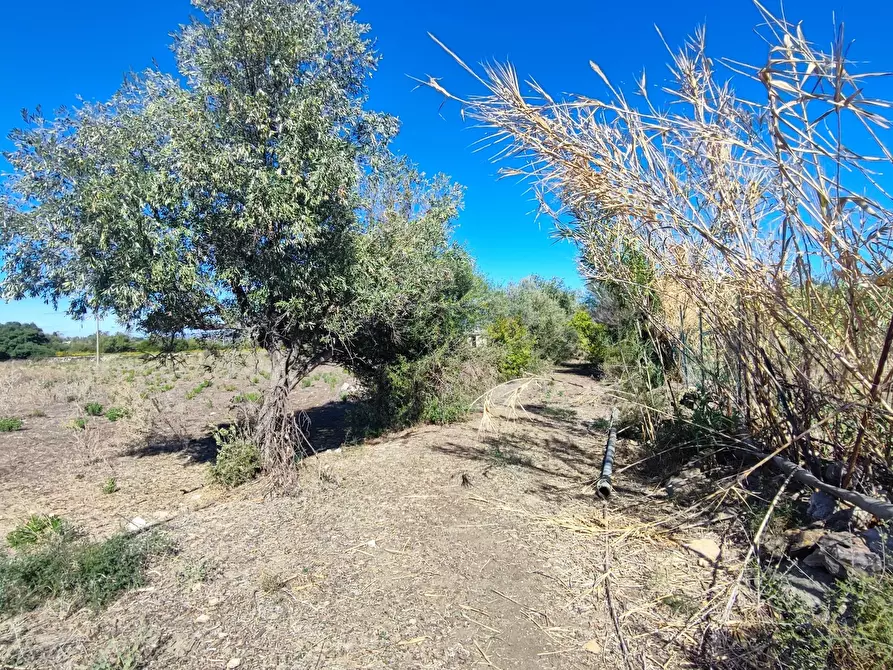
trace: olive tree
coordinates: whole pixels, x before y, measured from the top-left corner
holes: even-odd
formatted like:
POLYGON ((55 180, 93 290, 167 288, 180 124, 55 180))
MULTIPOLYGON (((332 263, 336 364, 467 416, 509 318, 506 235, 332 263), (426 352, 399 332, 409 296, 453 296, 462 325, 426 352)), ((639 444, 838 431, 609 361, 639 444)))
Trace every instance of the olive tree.
POLYGON ((234 330, 268 352, 272 365, 271 382, 254 429, 264 468, 282 473, 291 467, 302 436, 286 406, 289 392, 313 367, 332 358, 349 364, 366 359, 370 331, 386 338, 398 334, 415 309, 452 281, 447 225, 459 206, 460 192, 445 179, 428 180, 388 153, 388 143, 397 131, 396 119, 365 109, 367 81, 378 62, 352 5, 344 0, 193 0, 202 17, 179 29, 174 44, 180 77, 154 70, 129 78, 110 101, 62 111, 51 121, 37 113, 26 117, 26 127, 11 134, 16 148, 6 156, 15 170, 7 181, 2 230, 4 297, 39 296, 53 303, 66 296, 74 317, 101 309, 148 333, 167 336, 192 331, 234 330))

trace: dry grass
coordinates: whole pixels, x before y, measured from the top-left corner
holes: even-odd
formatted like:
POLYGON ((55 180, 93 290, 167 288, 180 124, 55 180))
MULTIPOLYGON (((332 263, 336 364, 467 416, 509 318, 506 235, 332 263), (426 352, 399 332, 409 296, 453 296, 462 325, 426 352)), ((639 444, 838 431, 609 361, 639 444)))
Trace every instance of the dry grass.
MULTIPOLYGON (((671 83, 654 101, 644 74, 635 92, 618 90, 593 62, 607 92, 600 100, 582 96, 558 101, 532 81, 528 97, 511 65, 488 66, 482 77, 459 61, 488 91, 485 95, 462 100, 470 115, 494 131, 490 138, 512 165, 504 173, 529 178, 538 186, 544 209, 555 216, 560 233, 579 243, 587 279, 626 287, 655 332, 696 368, 695 378, 768 447, 814 466, 824 457, 847 461, 846 484, 860 468, 859 484, 869 489, 891 460, 891 376, 886 366, 893 335, 893 254, 890 198, 878 176, 890 170, 893 158, 887 148, 890 104, 868 94, 875 74, 849 60, 849 46, 839 29, 828 53, 811 44, 797 26, 772 16, 758 5, 767 46, 767 62, 756 66, 709 58, 702 30, 670 60, 671 83), (721 78, 719 62, 729 75, 749 78, 763 92, 758 100, 746 100, 721 78), (642 255, 657 278, 647 287, 620 257, 631 249, 642 255)), ((429 85, 449 95, 436 80, 429 85)))

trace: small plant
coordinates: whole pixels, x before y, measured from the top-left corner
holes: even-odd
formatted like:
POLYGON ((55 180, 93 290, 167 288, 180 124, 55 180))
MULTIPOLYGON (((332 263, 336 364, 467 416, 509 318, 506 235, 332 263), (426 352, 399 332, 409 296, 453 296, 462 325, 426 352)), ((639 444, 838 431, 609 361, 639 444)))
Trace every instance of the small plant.
POLYGON ((85 418, 79 417, 72 421, 71 426, 73 428, 76 430, 85 430, 87 426, 87 422, 85 418))
POLYGON ((214 432, 214 438, 219 448, 215 464, 210 467, 210 476, 213 481, 228 488, 234 488, 249 481, 255 477, 260 470, 260 454, 257 446, 253 443, 237 428, 220 428, 214 432))
POLYGON ((285 583, 281 576, 277 573, 265 572, 260 573, 260 587, 263 592, 269 594, 274 592, 283 587, 285 583))
POLYGON ((28 413, 27 417, 36 418, 43 418, 47 416, 47 414, 44 410, 40 409, 35 409, 28 413))
POLYGON ((91 402, 84 405, 84 410, 87 415, 97 417, 103 415, 103 405, 99 403, 95 402, 91 402))
POLYGON ((102 485, 101 489, 104 494, 109 495, 114 493, 119 490, 115 477, 109 477, 102 485))
POLYGON ((185 562, 177 572, 177 578, 180 583, 196 584, 208 581, 214 571, 213 563, 207 559, 203 558, 197 560, 185 562))
POLYGON ((174 387, 174 385, 170 383, 166 382, 160 386, 160 391, 162 392, 166 392, 172 390, 174 387))
POLYGON ((262 394, 257 392, 250 392, 246 393, 241 393, 233 397, 231 402, 234 404, 247 403, 260 404, 263 400, 262 394))
POLYGON ((50 538, 56 538, 63 537, 70 533, 70 529, 67 523, 60 517, 53 515, 32 515, 5 536, 7 543, 11 548, 18 549, 38 544, 50 538))
POLYGON ((21 419, 9 417, 4 418, 0 418, 0 432, 12 432, 20 430, 22 427, 23 423, 21 419))
POLYGON ((212 385, 212 382, 209 380, 203 380, 195 387, 186 393, 186 399, 190 400, 201 394, 204 390, 212 385))
POLYGON ((131 644, 121 649, 116 642, 102 652, 90 666, 89 670, 137 670, 142 667, 145 661, 143 647, 138 643, 131 644))
POLYGON ((309 377, 305 378, 301 381, 301 387, 304 388, 309 388, 313 383, 313 378, 309 377))
POLYGON ((105 416, 109 421, 114 422, 118 421, 120 419, 128 417, 130 413, 128 409, 119 407, 112 407, 105 412, 105 416))

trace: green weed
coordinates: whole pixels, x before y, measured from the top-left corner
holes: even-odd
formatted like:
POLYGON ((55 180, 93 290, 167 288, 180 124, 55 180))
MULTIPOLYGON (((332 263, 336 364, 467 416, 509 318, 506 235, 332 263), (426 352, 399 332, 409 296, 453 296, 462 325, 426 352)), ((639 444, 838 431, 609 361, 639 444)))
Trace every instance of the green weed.
POLYGON ((112 407, 105 412, 105 416, 109 421, 114 422, 120 419, 128 417, 130 413, 128 409, 119 407, 112 407))
POLYGON ((109 477, 102 485, 101 489, 104 494, 109 495, 114 493, 119 490, 115 477, 109 477))
POLYGON ((209 380, 203 380, 195 387, 186 393, 186 399, 190 400, 201 394, 204 390, 212 385, 212 382, 209 380))
POLYGON ((18 549, 38 544, 50 538, 67 536, 71 531, 66 521, 56 515, 43 515, 33 514, 5 536, 7 543, 11 548, 18 549))
POLYGON ((84 405, 84 410, 87 415, 97 417, 103 415, 103 405, 99 403, 95 402, 91 402, 84 405))
POLYGON ((4 418, 0 418, 0 432, 12 432, 20 430, 24 424, 21 419, 9 417, 4 418))

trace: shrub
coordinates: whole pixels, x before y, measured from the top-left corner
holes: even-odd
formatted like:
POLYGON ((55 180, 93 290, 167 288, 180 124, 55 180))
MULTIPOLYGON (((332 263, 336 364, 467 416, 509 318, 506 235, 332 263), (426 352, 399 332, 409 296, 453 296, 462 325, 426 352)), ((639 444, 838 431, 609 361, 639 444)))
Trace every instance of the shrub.
POLYGON ((65 537, 71 533, 71 529, 63 519, 54 515, 32 515, 6 535, 7 544, 12 548, 17 549, 37 544, 54 537, 65 537))
POLYGON ((109 477, 102 485, 101 489, 104 494, 109 495, 115 493, 119 488, 116 481, 115 477, 109 477))
POLYGON ((245 403, 261 404, 263 400, 263 394, 256 392, 250 392, 246 393, 241 393, 233 397, 231 402, 234 404, 245 403))
POLYGON ((402 358, 363 378, 364 397, 349 413, 350 432, 358 436, 379 434, 384 430, 404 427, 421 422, 445 424, 460 420, 469 414, 471 402, 499 381, 498 362, 499 350, 493 347, 474 348, 463 342, 446 345, 414 361, 402 358))
POLYGON ((105 413, 105 417, 111 422, 115 422, 120 419, 128 417, 130 414, 129 409, 117 407, 113 407, 108 409, 105 413))
POLYGON ((501 354, 499 364, 499 372, 506 377, 513 378, 520 376, 534 367, 534 341, 523 324, 516 318, 501 317, 488 327, 487 333, 491 342, 501 348, 501 354))
POLYGON ((589 363, 600 367, 604 362, 610 345, 610 339, 607 326, 595 322, 587 310, 579 309, 574 315, 570 322, 577 334, 579 341, 579 347, 589 363))
POLYGON ((33 609, 50 599, 64 595, 73 596, 78 603, 100 609, 126 590, 144 585, 145 571, 149 557, 167 545, 152 533, 137 535, 120 534, 99 542, 77 540, 70 536, 60 536, 58 541, 40 544, 11 556, 0 556, 0 613, 12 614, 33 609))
POLYGON ((78 417, 71 422, 71 427, 76 430, 85 430, 87 425, 87 421, 82 417, 78 417))
POLYGON ((256 445, 238 428, 221 428, 214 432, 214 438, 219 448, 215 464, 210 467, 210 476, 213 481, 228 488, 234 488, 249 481, 257 476, 261 468, 260 454, 256 445))
POLYGON ((103 408, 102 404, 95 402, 91 402, 86 404, 84 408, 85 413, 89 416, 101 416, 103 413, 103 408))
POLYGON ((24 424, 21 419, 9 417, 4 418, 0 418, 0 432, 11 432, 20 430, 24 424))

